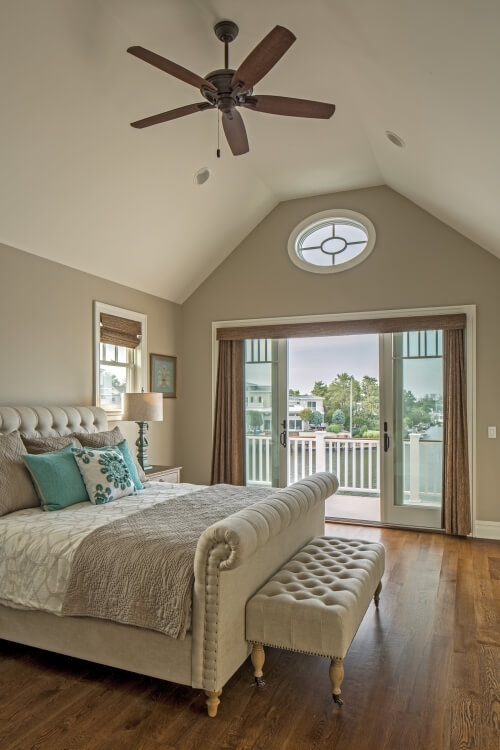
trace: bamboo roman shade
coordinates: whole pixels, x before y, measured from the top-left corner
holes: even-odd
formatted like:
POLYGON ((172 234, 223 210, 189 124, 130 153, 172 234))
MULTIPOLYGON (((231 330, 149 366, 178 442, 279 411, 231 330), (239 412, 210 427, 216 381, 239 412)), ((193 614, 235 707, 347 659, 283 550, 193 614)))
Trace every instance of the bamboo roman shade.
POLYGON ((130 319, 116 316, 105 313, 100 313, 100 342, 117 346, 123 346, 131 348, 136 348, 140 343, 142 332, 141 322, 130 319))
POLYGON ((453 315, 435 315, 408 317, 375 318, 356 320, 334 321, 324 321, 301 323, 256 325, 239 327, 221 328, 217 330, 217 340, 276 339, 307 337, 333 336, 374 333, 393 333, 410 331, 464 329, 466 325, 466 314, 455 314, 453 315))

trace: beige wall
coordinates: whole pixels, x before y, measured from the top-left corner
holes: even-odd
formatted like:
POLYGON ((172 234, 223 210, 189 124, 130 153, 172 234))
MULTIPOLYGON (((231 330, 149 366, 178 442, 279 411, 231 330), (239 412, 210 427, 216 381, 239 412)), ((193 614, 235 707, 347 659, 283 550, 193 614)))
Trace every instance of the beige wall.
MULTIPOLYGON (((93 404, 93 300, 145 313, 148 317, 148 351, 172 355, 178 353, 181 306, 0 244, 0 404, 5 405, 78 405, 93 404)), ((175 437, 178 401, 174 399, 164 399, 164 422, 150 424, 150 461, 161 464, 173 464, 177 458, 175 437)), ((135 423, 120 423, 120 427, 129 440, 135 441, 137 429, 135 423)))
POLYGON ((209 480, 211 452, 212 356, 211 322, 222 320, 470 304, 477 304, 476 426, 477 430, 477 519, 500 522, 500 440, 487 440, 487 425, 500 425, 500 399, 499 395, 500 351, 499 341, 500 321, 500 261, 386 186, 284 202, 272 211, 183 305, 183 397, 181 401, 180 454, 186 481, 205 482, 209 480), (302 271, 292 264, 287 253, 287 241, 292 228, 309 215, 330 208, 344 208, 359 211, 371 219, 377 231, 376 248, 365 262, 343 273, 323 276, 302 271))

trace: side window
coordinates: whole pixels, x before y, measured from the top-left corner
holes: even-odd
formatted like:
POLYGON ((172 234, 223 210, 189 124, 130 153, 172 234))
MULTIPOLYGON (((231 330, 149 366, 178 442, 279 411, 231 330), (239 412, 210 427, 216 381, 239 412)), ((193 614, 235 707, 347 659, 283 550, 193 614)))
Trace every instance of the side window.
POLYGON ((111 416, 120 416, 122 409, 122 394, 126 392, 138 392, 142 389, 147 390, 147 315, 108 305, 94 301, 94 366, 95 402, 111 416))

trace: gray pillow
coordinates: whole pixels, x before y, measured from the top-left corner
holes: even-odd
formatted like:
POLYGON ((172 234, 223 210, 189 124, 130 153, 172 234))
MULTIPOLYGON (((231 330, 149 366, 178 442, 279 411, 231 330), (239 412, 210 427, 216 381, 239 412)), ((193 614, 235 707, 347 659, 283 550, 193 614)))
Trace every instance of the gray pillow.
MULTIPOLYGON (((125 440, 125 438, 117 425, 113 430, 91 433, 74 433, 83 447, 97 448, 108 447, 113 447, 125 440)), ((132 449, 131 454, 141 482, 147 481, 147 478, 132 449)))
POLYGON ((28 454, 38 455, 50 452, 58 451, 67 446, 72 444, 76 447, 82 447, 78 438, 71 435, 65 436, 50 436, 38 438, 30 438, 22 436, 22 440, 28 454))
POLYGON ((39 501, 28 471, 22 457, 26 450, 20 436, 19 432, 15 431, 6 435, 0 435, 0 516, 19 510, 35 507, 39 507, 39 501))

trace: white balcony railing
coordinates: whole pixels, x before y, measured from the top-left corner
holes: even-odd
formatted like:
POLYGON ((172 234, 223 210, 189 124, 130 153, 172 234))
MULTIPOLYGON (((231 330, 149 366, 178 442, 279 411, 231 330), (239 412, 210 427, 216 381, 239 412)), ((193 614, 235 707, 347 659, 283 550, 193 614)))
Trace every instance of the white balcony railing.
MULTIPOLYGON (((380 440, 335 438, 318 431, 307 437, 288 437, 288 484, 292 483, 318 471, 332 471, 339 480, 339 492, 351 492, 366 495, 380 495, 380 440)), ((441 499, 441 478, 442 444, 438 441, 421 441, 419 435, 411 435, 409 440, 404 440, 403 461, 403 490, 405 503, 435 502, 441 499)), ((270 486, 273 478, 272 465, 271 437, 264 435, 246 435, 247 463, 247 484, 270 486)))

